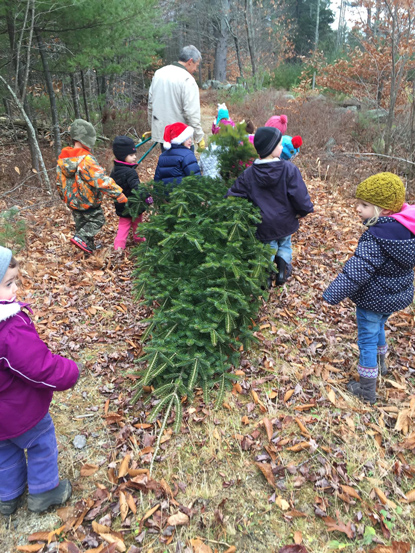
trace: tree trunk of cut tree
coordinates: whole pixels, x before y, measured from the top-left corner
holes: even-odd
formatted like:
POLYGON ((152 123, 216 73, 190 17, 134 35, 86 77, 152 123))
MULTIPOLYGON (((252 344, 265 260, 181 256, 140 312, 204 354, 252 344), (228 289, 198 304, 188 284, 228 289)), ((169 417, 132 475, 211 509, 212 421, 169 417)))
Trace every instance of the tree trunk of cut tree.
POLYGON ((57 159, 61 150, 61 145, 60 130, 57 106, 55 92, 54 93, 52 78, 49 69, 48 62, 42 38, 39 30, 35 27, 35 33, 43 66, 45 79, 49 97, 51 110, 52 121, 54 141, 54 151, 57 159))

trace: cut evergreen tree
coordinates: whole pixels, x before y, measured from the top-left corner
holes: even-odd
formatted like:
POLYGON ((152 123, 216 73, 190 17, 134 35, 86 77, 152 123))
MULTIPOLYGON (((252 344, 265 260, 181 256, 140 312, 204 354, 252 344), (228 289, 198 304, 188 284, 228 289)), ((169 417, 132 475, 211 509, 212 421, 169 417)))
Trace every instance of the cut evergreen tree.
MULTIPOLYGON (((225 391, 236 377, 228 370, 239 363, 241 343, 246 347, 253 338, 254 321, 264 293, 261 286, 265 284, 270 267, 270 250, 255 238, 256 225, 260 222, 259 210, 246 200, 238 198, 224 198, 227 188, 223 181, 204 177, 186 177, 170 195, 168 204, 164 201, 158 185, 150 190, 155 200, 155 211, 144 227, 146 242, 137 247, 134 283, 137 299, 144 297, 148 305, 158 304, 143 340, 150 338, 145 345, 146 356, 139 359, 140 368, 138 373, 141 377, 135 389, 134 401, 141 397, 143 386, 152 386, 160 401, 150 415, 153 420, 164 407, 175 407, 176 415, 175 429, 179 430, 181 422, 181 401, 183 397, 192 398, 196 387, 203 387, 205 402, 209 401, 209 392, 215 384, 220 383, 217 404, 221 405, 225 391)), ((134 217, 142 207, 142 199, 136 195, 129 203, 130 214, 134 217)))
POLYGON ((234 128, 230 125, 220 125, 220 132, 210 138, 210 143, 219 147, 213 151, 218 158, 220 174, 225 181, 231 183, 250 165, 257 156, 256 152, 249 139, 246 129, 246 124, 243 122, 236 124, 234 128))

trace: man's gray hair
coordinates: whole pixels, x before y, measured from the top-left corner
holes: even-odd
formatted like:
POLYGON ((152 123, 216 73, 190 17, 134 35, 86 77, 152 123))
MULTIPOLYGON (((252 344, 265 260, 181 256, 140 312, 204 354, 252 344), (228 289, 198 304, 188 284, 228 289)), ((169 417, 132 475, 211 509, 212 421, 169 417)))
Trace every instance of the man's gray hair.
POLYGON ((201 59, 201 54, 199 50, 194 46, 193 45, 189 45, 184 47, 183 47, 180 53, 179 60, 181 62, 186 62, 192 59, 195 63, 201 59))

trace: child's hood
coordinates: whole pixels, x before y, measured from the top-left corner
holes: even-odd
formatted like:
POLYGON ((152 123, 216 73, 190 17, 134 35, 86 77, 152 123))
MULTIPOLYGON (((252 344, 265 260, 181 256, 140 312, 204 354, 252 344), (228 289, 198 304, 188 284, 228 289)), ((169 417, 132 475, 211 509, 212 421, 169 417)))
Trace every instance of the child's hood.
POLYGON ((399 213, 396 213, 389 215, 396 220, 408 229, 415 234, 415 205, 410 205, 405 203, 399 213))
POLYGON ((270 188, 274 187, 276 183, 281 176, 284 170, 284 164, 288 163, 277 158, 276 158, 273 160, 262 160, 258 159, 253 162, 252 169, 256 184, 262 188, 270 188))
MULTIPOLYGON (((365 231, 372 236, 377 241, 384 253, 402 267, 412 269, 415 267, 415 238, 405 239, 400 239, 395 236, 393 231, 389 237, 387 232, 386 235, 383 231, 381 236, 377 233, 373 232, 378 225, 387 225, 385 230, 388 230, 388 218, 390 221, 390 217, 381 217, 377 224, 365 231)), ((390 228, 393 229, 393 225, 391 224, 390 228)))
POLYGON ((91 155, 90 151, 84 148, 80 148, 66 147, 61 152, 58 159, 58 165, 62 172, 66 177, 73 177, 77 170, 79 164, 82 159, 87 155, 91 155))

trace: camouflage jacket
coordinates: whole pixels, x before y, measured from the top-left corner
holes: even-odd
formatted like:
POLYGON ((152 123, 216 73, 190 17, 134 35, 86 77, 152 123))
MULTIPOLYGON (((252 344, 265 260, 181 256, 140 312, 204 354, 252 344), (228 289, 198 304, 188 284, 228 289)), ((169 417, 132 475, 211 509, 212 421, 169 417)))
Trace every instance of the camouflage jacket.
POLYGON ((83 211, 91 208, 100 206, 102 202, 102 194, 106 193, 113 199, 124 204, 127 200, 122 190, 113 179, 106 175, 105 170, 99 165, 97 161, 87 149, 81 148, 66 147, 61 152, 58 159, 56 185, 61 198, 71 209, 83 211))

